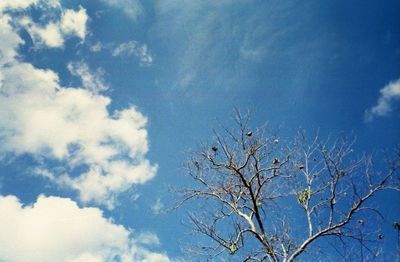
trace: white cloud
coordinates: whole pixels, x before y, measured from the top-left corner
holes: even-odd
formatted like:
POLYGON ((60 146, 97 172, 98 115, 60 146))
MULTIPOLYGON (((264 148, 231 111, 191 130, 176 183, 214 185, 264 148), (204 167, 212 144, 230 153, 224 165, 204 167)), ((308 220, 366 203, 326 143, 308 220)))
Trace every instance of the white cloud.
POLYGON ((101 42, 97 42, 97 43, 91 46, 90 47, 90 51, 94 52, 98 52, 102 50, 103 48, 103 46, 101 42))
POLYGON ((151 206, 151 211, 152 209, 153 214, 158 215, 162 213, 165 207, 160 198, 157 198, 156 202, 151 206))
MULTIPOLYGON (((88 17, 85 9, 81 7, 77 12, 71 9, 63 10, 57 1, 50 1, 48 2, 39 2, 41 7, 42 6, 49 8, 57 8, 62 10, 60 19, 57 21, 50 21, 44 25, 36 23, 29 17, 25 17, 18 19, 19 25, 26 29, 29 33, 36 45, 44 45, 51 48, 56 48, 63 47, 66 38, 70 36, 76 36, 82 40, 84 40, 87 32, 87 25, 88 17)), ((27 7, 30 5, 23 5, 27 7)))
POLYGON ((34 4, 36 4, 40 1, 36 0, 3 0, 1 1, 0 2, 0 10, 13 9, 24 9, 34 4))
POLYGON ((143 232, 139 234, 137 238, 138 238, 138 242, 143 244, 156 246, 160 245, 160 241, 157 235, 153 233, 149 232, 143 232))
POLYGON ((90 46, 89 49, 92 52, 98 52, 104 49, 110 52, 113 57, 119 57, 124 58, 128 57, 133 56, 137 57, 139 61, 141 66, 149 66, 153 63, 154 59, 147 45, 143 43, 139 43, 138 41, 131 40, 133 41, 124 42, 119 44, 111 43, 102 44, 100 41, 95 44, 90 46))
POLYGON ((15 47, 23 43, 23 41, 15 32, 14 33, 10 24, 11 22, 11 18, 10 16, 6 14, 2 14, 0 9, 0 63, 5 64, 10 62, 14 60, 17 55, 17 52, 15 47))
POLYGON ((112 56, 119 56, 124 57, 134 55, 139 58, 140 61, 142 65, 148 65, 152 64, 153 60, 153 59, 150 53, 146 44, 139 44, 138 42, 134 41, 128 41, 130 42, 123 43, 119 45, 115 48, 112 51, 112 56))
POLYGON ((94 93, 96 93, 104 91, 108 89, 108 87, 104 82, 104 72, 105 71, 100 68, 93 72, 91 71, 86 63, 81 62, 78 62, 74 63, 68 63, 67 67, 71 74, 80 78, 83 86, 94 93))
POLYGON ((21 262, 27 261, 38 262, 54 261, 71 262, 113 261, 118 258, 124 262, 142 261, 151 262, 169 262, 168 257, 164 254, 152 252, 143 247, 141 243, 149 245, 158 245, 157 236, 150 234, 140 234, 135 237, 125 228, 105 218, 100 210, 96 208, 80 208, 74 201, 65 198, 40 196, 33 205, 23 206, 15 196, 0 196, 0 253, 0 261, 21 262))
POLYGON ((61 30, 65 33, 63 34, 69 34, 74 35, 74 34, 83 40, 84 38, 85 40, 86 32, 86 26, 88 18, 86 11, 84 8, 80 7, 81 8, 77 11, 71 10, 66 10, 63 14, 61 18, 60 25, 61 30))
POLYGON ((28 18, 25 18, 20 21, 20 24, 25 27, 26 27, 33 40, 36 44, 42 44, 52 48, 62 47, 64 43, 64 38, 62 33, 58 24, 52 22, 47 24, 48 25, 42 26, 38 25, 28 18))
POLYGON ((110 98, 94 92, 105 88, 103 82, 90 72, 84 64, 71 64, 71 71, 80 77, 86 89, 60 86, 58 75, 53 70, 37 68, 31 64, 19 61, 17 53, 18 46, 22 41, 18 34, 18 28, 13 28, 9 17, 5 14, 0 21, 0 45, 3 54, 0 58, 0 70, 2 74, 2 87, 0 91, 0 131, 1 154, 12 154, 17 155, 30 154, 35 157, 44 158, 44 165, 39 168, 37 172, 58 184, 76 189, 83 201, 105 204, 111 208, 114 200, 118 193, 125 191, 135 184, 143 183, 155 176, 157 167, 149 162, 145 157, 148 150, 147 133, 145 127, 147 120, 134 106, 112 112, 107 109, 111 102, 110 98), (46 164, 47 160, 57 164, 63 169, 51 169, 46 164), (73 178, 71 175, 76 167, 82 167, 80 173, 75 172, 73 178))
POLYGON ((138 0, 102 0, 104 3, 112 7, 120 9, 128 16, 131 18, 135 19, 144 12, 142 6, 138 0))
POLYGON ((393 109, 393 105, 395 101, 400 99, 400 78, 396 80, 391 82, 384 87, 380 90, 380 96, 378 99, 377 104, 370 109, 366 110, 365 115, 365 120, 367 121, 371 121, 376 117, 387 116, 393 109))
POLYGON ((3 85, 3 75, 1 71, 0 72, 0 91, 3 85))
POLYGON ((148 149, 147 142, 147 133, 145 129, 146 119, 133 107, 109 114, 107 108, 111 100, 105 96, 97 95, 84 89, 68 88, 63 88, 58 85, 58 76, 50 70, 37 69, 28 64, 17 64, 19 65, 3 69, 3 93, 0 97, 0 117, 3 121, 0 125, 0 136, 2 144, 2 151, 12 152, 18 155, 28 153, 65 162, 71 168, 80 165, 85 165, 89 166, 89 171, 73 178, 62 176, 62 181, 58 180, 59 174, 55 174, 55 181, 72 187, 78 190, 83 201, 94 201, 98 203, 103 203, 113 198, 114 193, 125 191, 132 185, 145 182, 154 176, 157 168, 149 163, 144 157, 148 149))

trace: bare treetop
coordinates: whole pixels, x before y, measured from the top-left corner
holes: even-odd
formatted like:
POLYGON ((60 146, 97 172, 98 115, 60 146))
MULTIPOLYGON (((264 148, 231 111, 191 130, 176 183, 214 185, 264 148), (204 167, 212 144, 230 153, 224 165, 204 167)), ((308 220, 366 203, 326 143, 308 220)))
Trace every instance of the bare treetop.
POLYGON ((382 255, 380 243, 384 237, 377 222, 384 219, 372 198, 379 192, 391 189, 399 191, 399 153, 387 160, 385 170, 376 170, 372 158, 366 155, 355 157, 352 148, 354 141, 342 137, 332 142, 322 140, 316 135, 309 143, 302 132, 291 142, 285 141, 265 128, 251 129, 249 125, 249 116, 236 113, 234 128, 222 128, 222 132, 216 132, 212 143, 193 153, 186 165, 186 172, 195 182, 192 187, 179 190, 183 197, 180 205, 189 201, 197 203, 197 209, 188 215, 195 231, 206 238, 196 247, 192 246, 191 250, 197 256, 205 256, 209 258, 233 261, 293 261, 297 258, 312 258, 335 254, 345 260, 363 260, 374 259, 382 255))

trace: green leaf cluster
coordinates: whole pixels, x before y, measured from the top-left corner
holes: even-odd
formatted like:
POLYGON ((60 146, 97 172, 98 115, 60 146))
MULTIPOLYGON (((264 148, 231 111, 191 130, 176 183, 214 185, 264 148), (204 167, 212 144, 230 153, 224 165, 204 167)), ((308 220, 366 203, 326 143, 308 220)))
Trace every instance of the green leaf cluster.
POLYGON ((238 249, 236 246, 237 245, 231 245, 230 248, 230 254, 233 255, 235 254, 238 249))
POLYGON ((297 196, 297 200, 299 204, 303 205, 310 199, 311 195, 311 191, 307 188, 305 189, 297 196))
POLYGON ((230 254, 233 255, 237 252, 238 248, 236 244, 232 243, 233 244, 229 245, 225 242, 223 242, 222 245, 229 250, 230 254))

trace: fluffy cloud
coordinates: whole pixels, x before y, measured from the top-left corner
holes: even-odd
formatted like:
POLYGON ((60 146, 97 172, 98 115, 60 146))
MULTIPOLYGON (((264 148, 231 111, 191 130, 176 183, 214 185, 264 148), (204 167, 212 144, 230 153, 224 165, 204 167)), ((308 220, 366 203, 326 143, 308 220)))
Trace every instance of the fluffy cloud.
POLYGON ((69 34, 78 36, 80 39, 84 39, 86 35, 86 26, 88 18, 86 11, 86 10, 81 7, 78 11, 70 10, 66 10, 63 14, 61 18, 60 25, 61 31, 65 33, 65 34, 69 34))
POLYGON ((141 234, 133 238, 131 233, 125 228, 105 218, 100 210, 96 208, 80 208, 73 200, 62 198, 40 196, 34 204, 24 207, 15 196, 0 196, 0 244, 0 260, 12 262, 28 261, 37 262, 56 261, 77 262, 112 261, 116 260, 127 262, 137 261, 158 262, 168 262, 169 260, 166 255, 149 251, 139 243, 154 245, 159 245, 157 236, 149 233, 141 234))
POLYGON ((143 10, 142 6, 138 0, 102 0, 104 3, 112 7, 120 9, 128 16, 133 19, 137 18, 141 13, 142 15, 143 10))
MULTIPOLYGON (((24 42, 19 34, 21 27, 26 29, 38 47, 62 47, 67 36, 74 36, 84 40, 86 33, 87 14, 82 7, 76 11, 62 8, 58 0, 47 0, 15 1, 1 0, 0 5, 0 120, 0 156, 9 155, 18 156, 29 154, 39 161, 34 169, 35 173, 43 176, 60 185, 75 189, 79 192, 80 199, 85 202, 94 202, 112 207, 115 196, 135 184, 142 183, 155 176, 157 167, 153 165, 145 158, 148 148, 146 125, 147 119, 133 106, 111 112, 107 109, 112 99, 98 93, 108 88, 104 83, 102 70, 91 71, 84 62, 71 63, 67 66, 71 74, 80 78, 83 87, 67 87, 61 85, 58 74, 50 69, 37 67, 24 61, 17 51, 24 42), (33 21, 24 10, 33 7, 38 10, 57 8, 54 16, 59 16, 58 20, 51 16, 51 20, 40 24, 33 21)), ((124 261, 169 262, 168 256, 148 250, 160 244, 158 237, 150 232, 134 235, 126 228, 104 217, 99 208, 81 208, 71 199, 41 196, 31 205, 24 205, 14 196, 0 196, 0 261, 18 262, 23 261, 64 261, 71 262, 124 261)))
POLYGON ((123 43, 119 45, 115 48, 112 51, 112 56, 119 56, 123 57, 127 56, 134 55, 139 58, 140 61, 142 65, 148 65, 152 64, 153 60, 153 59, 148 49, 146 44, 142 44, 142 45, 135 41, 128 41, 130 42, 123 43))
POLYGON ((1 150, 19 155, 26 153, 41 156, 63 162, 71 169, 84 164, 88 167, 88 171, 74 178, 70 178, 64 174, 56 174, 52 177, 54 181, 77 189, 81 194, 82 200, 102 203, 112 198, 113 194, 126 190, 133 184, 142 183, 150 179, 155 175, 156 167, 151 165, 144 157, 148 149, 147 140, 147 133, 144 127, 147 119, 133 107, 114 112, 110 115, 106 107, 112 102, 109 98, 96 94, 84 89, 74 88, 64 88, 59 86, 57 74, 50 70, 38 69, 29 64, 21 63, 3 69, 3 88, 0 98, 0 139, 3 145, 1 150), (62 179, 58 179, 58 175, 62 175, 62 179))
POLYGON ((11 22, 11 18, 10 16, 6 14, 2 14, 0 8, 0 63, 5 64, 10 62, 14 60, 17 55, 17 52, 15 47, 23 43, 23 41, 15 32, 14 33, 10 24, 11 22))
POLYGON ((58 74, 48 69, 36 68, 31 64, 18 61, 17 46, 23 42, 17 33, 18 29, 11 26, 11 20, 6 13, 0 20, 0 45, 1 49, 0 68, 2 79, 0 94, 0 140, 2 144, 0 153, 17 155, 30 154, 35 157, 42 158, 44 164, 36 170, 38 174, 45 176, 60 185, 76 189, 79 193, 82 201, 106 204, 111 208, 116 195, 126 190, 134 184, 144 183, 155 175, 157 167, 144 158, 148 150, 147 133, 145 126, 147 119, 132 106, 124 109, 109 112, 107 108, 111 104, 111 99, 96 92, 105 88, 104 83, 91 73, 85 63, 70 64, 70 71, 81 78, 84 88, 63 87, 59 83, 58 74))
POLYGON ((387 116, 393 109, 393 104, 395 101, 400 99, 400 79, 394 80, 396 81, 391 82, 384 87, 380 90, 380 96, 378 99, 377 104, 370 109, 365 112, 365 120, 368 121, 372 121, 374 117, 381 116, 387 116))
POLYGON ((25 27, 26 27, 29 33, 36 44, 43 44, 49 47, 54 48, 63 46, 64 42, 64 38, 60 29, 59 25, 55 23, 49 23, 44 26, 38 25, 28 18, 23 18, 25 19, 21 19, 20 24, 25 27))
POLYGON ((11 0, 3 0, 1 1, 0 2, 0 10, 13 9, 24 9, 34 4, 38 4, 38 0, 17 0, 19 1, 11 0))
MULTIPOLYGON (((63 10, 61 7, 57 7, 61 10, 61 18, 57 21, 50 21, 44 25, 36 23, 29 17, 24 17, 19 20, 19 24, 27 30, 34 41, 38 45, 44 45, 48 47, 55 48, 62 47, 64 44, 66 38, 70 36, 75 36, 84 41, 87 31, 87 25, 88 17, 85 9, 81 7, 77 11, 70 9, 63 10)), ((46 2, 47 7, 54 8, 58 6, 50 1, 49 3, 46 2)), ((31 4, 35 4, 35 2, 31 2, 31 4)))

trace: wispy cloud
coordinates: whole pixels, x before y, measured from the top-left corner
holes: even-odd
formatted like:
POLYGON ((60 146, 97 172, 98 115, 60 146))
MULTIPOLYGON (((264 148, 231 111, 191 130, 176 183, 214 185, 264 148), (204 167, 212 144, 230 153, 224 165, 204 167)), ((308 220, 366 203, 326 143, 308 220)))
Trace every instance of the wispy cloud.
POLYGON ((143 13, 143 8, 141 4, 138 0, 102 0, 102 2, 112 7, 120 9, 123 12, 129 17, 133 19, 135 19, 140 15, 143 13))
POLYGON ((250 5, 245 1, 212 1, 208 0, 200 1, 176 1, 158 1, 155 10, 158 17, 155 28, 152 32, 169 46, 171 55, 169 63, 175 63, 170 75, 174 75, 176 85, 182 87, 209 86, 211 82, 213 86, 234 86, 238 83, 237 76, 243 76, 249 68, 265 60, 267 56, 275 52, 276 44, 293 26, 287 19, 291 5, 285 2, 262 4, 250 5), (236 16, 239 11, 246 15, 236 16))
POLYGON ((95 44, 90 46, 89 49, 92 52, 99 52, 103 50, 108 52, 111 56, 120 58, 121 59, 126 59, 129 57, 133 56, 138 59, 141 66, 149 66, 153 64, 154 60, 153 56, 150 50, 146 44, 133 40, 127 42, 117 43, 112 42, 110 43, 104 43, 98 42, 95 44))
POLYGON ((137 236, 138 242, 144 244, 149 245, 156 246, 160 245, 160 241, 157 235, 153 233, 149 232, 142 232, 137 236))
POLYGON ((104 91, 108 89, 108 87, 104 82, 104 70, 100 68, 99 68, 95 71, 91 71, 86 63, 82 62, 76 62, 74 63, 68 63, 67 67, 71 74, 80 78, 83 86, 93 93, 98 93, 104 91))
POLYGON ((130 42, 123 43, 119 45, 112 50, 112 56, 116 56, 125 57, 133 55, 137 57, 142 65, 151 65, 153 61, 153 58, 150 53, 146 44, 141 44, 136 41, 128 41, 130 42))
POLYGON ((394 107, 394 103, 398 100, 400 100, 400 78, 396 80, 391 82, 384 87, 380 90, 380 95, 375 106, 365 111, 365 121, 369 122, 371 121, 376 117, 388 116, 392 111, 394 107))
POLYGON ((91 52, 100 52, 103 48, 103 46, 101 42, 97 42, 97 43, 91 46, 89 47, 91 48, 89 48, 91 52))
POLYGON ((164 209, 164 207, 165 207, 160 198, 157 198, 155 202, 151 207, 151 209, 153 213, 153 214, 158 215, 162 213, 164 209))

